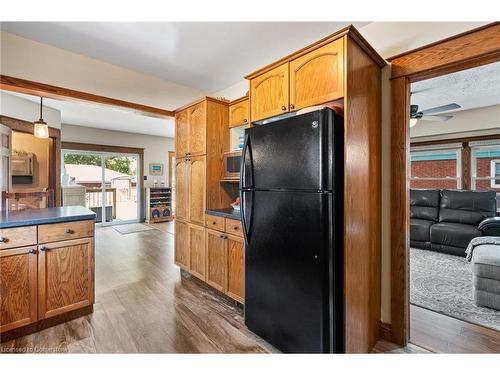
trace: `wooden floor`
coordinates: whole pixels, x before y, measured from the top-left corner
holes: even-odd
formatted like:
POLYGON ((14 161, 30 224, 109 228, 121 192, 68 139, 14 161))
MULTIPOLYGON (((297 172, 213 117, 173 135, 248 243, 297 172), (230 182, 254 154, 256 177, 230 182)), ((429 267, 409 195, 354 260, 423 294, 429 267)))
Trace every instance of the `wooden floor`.
POLYGON ((441 314, 416 306, 410 304, 410 340, 412 343, 431 350, 435 352, 448 353, 500 353, 500 332, 473 324, 441 314))
MULTIPOLYGON (((0 352, 85 353, 258 353, 277 352, 274 348, 246 329, 241 308, 191 277, 181 277, 178 267, 173 263, 173 223, 154 224, 158 230, 153 230, 122 235, 111 227, 101 227, 96 230, 96 302, 93 314, 14 340, 1 344, 0 352)), ((378 353, 422 353, 423 349, 410 345, 404 349, 387 342, 380 342, 374 351, 378 353)))

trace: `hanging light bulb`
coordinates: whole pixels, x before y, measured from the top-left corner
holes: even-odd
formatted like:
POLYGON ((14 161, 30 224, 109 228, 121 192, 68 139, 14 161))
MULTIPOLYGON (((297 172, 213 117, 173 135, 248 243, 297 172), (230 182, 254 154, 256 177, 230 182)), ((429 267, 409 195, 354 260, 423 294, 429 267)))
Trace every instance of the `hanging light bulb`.
POLYGON ((410 128, 416 125, 418 121, 418 119, 416 118, 410 118, 409 124, 410 128))
POLYGON ((34 136, 38 138, 48 138, 49 136, 49 132, 47 123, 43 120, 42 112, 43 110, 43 97, 41 97, 40 100, 40 116, 39 120, 34 122, 34 136))

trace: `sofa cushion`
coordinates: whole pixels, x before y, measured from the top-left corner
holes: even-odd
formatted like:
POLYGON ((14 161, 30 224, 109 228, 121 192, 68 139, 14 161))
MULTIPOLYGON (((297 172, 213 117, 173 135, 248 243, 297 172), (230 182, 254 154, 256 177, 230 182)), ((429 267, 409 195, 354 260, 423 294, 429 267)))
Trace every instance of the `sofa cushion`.
POLYGON ((430 241, 430 229, 431 225, 435 224, 435 222, 428 220, 416 219, 412 218, 410 221, 410 241, 421 241, 426 242, 430 241))
POLYGON ((496 206, 496 193, 493 191, 486 191, 482 192, 476 191, 460 191, 443 189, 441 193, 439 216, 439 222, 445 222, 467 224, 477 226, 485 217, 495 216, 496 206))
POLYGON ((472 259, 473 269, 473 274, 478 277, 487 278, 496 280, 500 280, 500 246, 487 244, 483 244, 478 246, 474 248, 473 253, 472 259))
POLYGON ((440 191, 435 189, 410 189, 410 218, 438 221, 438 216, 440 195, 440 191))
POLYGON ((430 227, 430 239, 432 243, 455 247, 462 248, 464 249, 464 257, 465 255, 465 249, 473 238, 481 236, 480 232, 476 226, 464 224, 452 223, 436 223, 430 227))

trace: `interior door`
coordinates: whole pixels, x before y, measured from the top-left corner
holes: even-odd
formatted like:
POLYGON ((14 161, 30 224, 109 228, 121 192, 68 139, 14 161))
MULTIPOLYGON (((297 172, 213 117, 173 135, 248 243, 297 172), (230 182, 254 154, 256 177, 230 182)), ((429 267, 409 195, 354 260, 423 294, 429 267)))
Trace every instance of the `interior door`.
POLYGON ((51 243, 38 246, 39 253, 38 274, 38 318, 43 319, 94 304, 94 238, 85 238, 51 243))
POLYGON ((205 175, 206 171, 205 167, 206 163, 206 156, 196 156, 190 158, 189 175, 189 221, 196 224, 203 225, 205 224, 205 175))
POLYGON ((189 216, 189 173, 190 161, 188 161, 184 158, 176 158, 176 168, 175 172, 176 190, 176 218, 180 220, 188 220, 189 216))
POLYGON ((250 96, 251 118, 252 122, 288 112, 289 110, 289 64, 285 63, 277 67, 250 80, 250 96))

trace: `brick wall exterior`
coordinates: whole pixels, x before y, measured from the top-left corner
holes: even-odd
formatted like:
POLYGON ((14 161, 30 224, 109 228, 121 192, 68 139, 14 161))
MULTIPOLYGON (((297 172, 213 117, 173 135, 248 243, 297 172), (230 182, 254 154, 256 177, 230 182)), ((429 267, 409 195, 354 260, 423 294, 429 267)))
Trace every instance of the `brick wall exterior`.
MULTIPOLYGON (((476 173, 477 177, 489 177, 491 174, 491 160, 499 160, 496 158, 477 158, 476 173)), ((487 180, 481 181, 476 181, 476 190, 494 190, 498 193, 500 193, 500 188, 491 188, 491 181, 487 180)))
MULTIPOLYGON (((411 177, 431 177, 435 178, 440 177, 457 176, 456 164, 456 160, 429 160, 427 161, 411 161, 411 177)), ((446 180, 425 180, 421 181, 415 180, 410 180, 410 188, 425 188, 456 189, 458 188, 456 180, 446 180)))

